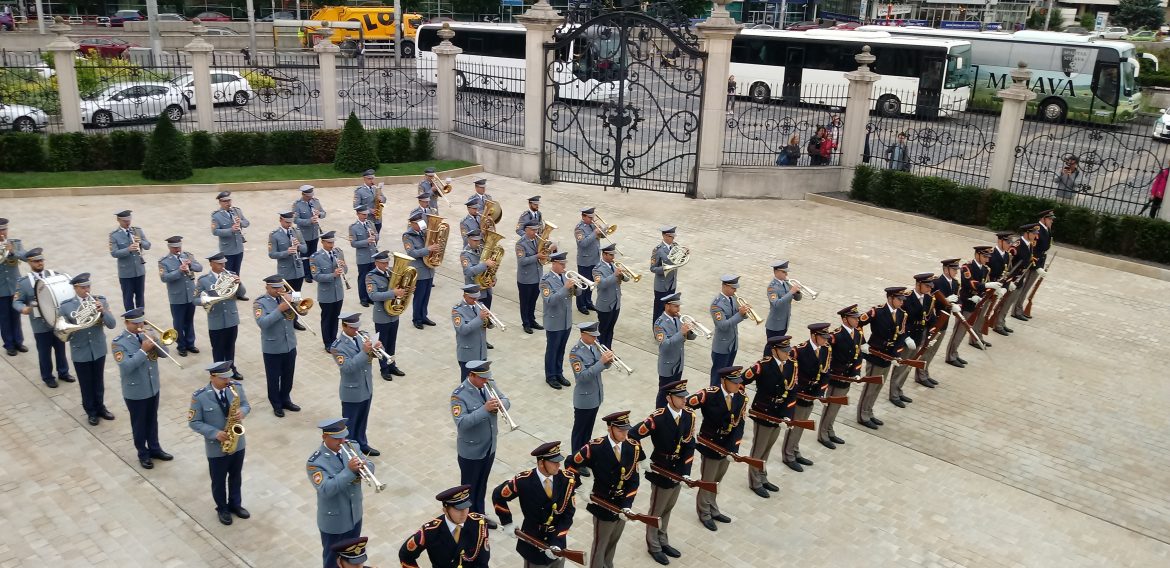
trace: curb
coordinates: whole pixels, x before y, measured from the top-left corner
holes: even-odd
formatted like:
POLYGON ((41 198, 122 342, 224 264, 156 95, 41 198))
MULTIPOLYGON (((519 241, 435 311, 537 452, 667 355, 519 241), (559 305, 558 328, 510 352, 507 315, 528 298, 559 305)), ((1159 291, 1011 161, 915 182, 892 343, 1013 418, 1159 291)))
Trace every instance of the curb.
MULTIPOLYGON (((301 180, 289 180, 203 184, 140 185, 47 188, 0 189, 0 198, 32 198, 36 197, 108 195, 136 195, 166 193, 184 194, 197 193, 218 193, 222 191, 260 191, 286 189, 302 184, 309 184, 319 188, 354 187, 356 175, 352 178, 336 178, 301 180)), ((476 165, 436 173, 440 177, 460 177, 484 172, 483 165, 476 165)), ((381 180, 387 185, 414 184, 422 174, 412 175, 387 176, 381 180)))
MULTIPOLYGON (((805 200, 815 203, 837 207, 877 217, 938 231, 947 232, 994 243, 996 234, 988 229, 957 224, 927 217, 888 209, 820 194, 809 193, 805 200)), ((1060 251, 1060 257, 1100 267, 1165 281, 1170 281, 1170 269, 1123 258, 1057 245, 1053 248, 1060 251)))

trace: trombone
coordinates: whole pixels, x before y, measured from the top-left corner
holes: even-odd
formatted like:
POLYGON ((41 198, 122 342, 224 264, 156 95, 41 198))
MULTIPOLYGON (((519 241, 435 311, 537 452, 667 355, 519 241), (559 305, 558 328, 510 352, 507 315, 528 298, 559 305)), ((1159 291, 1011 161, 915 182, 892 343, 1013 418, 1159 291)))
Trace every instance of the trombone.
MULTIPOLYGON (((596 224, 600 226, 603 234, 599 237, 612 241, 609 237, 618 231, 618 226, 615 224, 609 224, 605 222, 605 220, 598 215, 594 214, 593 216, 596 224)), ((625 256, 623 252, 620 250, 615 249, 618 255, 625 256)))
POLYGON ((689 324, 691 325, 708 340, 712 338, 712 332, 693 317, 689 315, 682 315, 680 318, 680 322, 684 324, 689 324))
POLYGON ((577 288, 585 290, 593 290, 596 286, 593 281, 574 271, 569 270, 564 273, 565 277, 575 282, 577 288))
POLYGON ((808 292, 810 299, 815 300, 820 293, 805 285, 798 280, 789 278, 791 279, 786 280, 791 284, 799 285, 803 293, 804 292, 808 292))
MULTIPOLYGON (((613 357, 613 362, 617 364, 627 375, 632 375, 635 370, 626 364, 614 352, 613 357)), ((597 344, 602 354, 609 353, 613 353, 611 349, 598 342, 597 344)))
MULTIPOLYGON (((297 317, 294 317, 294 321, 298 320, 302 316, 307 315, 315 303, 311 298, 303 298, 294 302, 293 294, 298 294, 285 279, 281 281, 284 291, 281 295, 284 300, 289 303, 297 317)), ((301 320, 301 324, 308 331, 314 335, 318 335, 312 328, 306 325, 301 320)))
POLYGON ((747 307, 747 317, 751 319, 757 325, 761 324, 763 320, 750 304, 742 299, 737 293, 733 297, 738 305, 747 307))
POLYGON ((518 424, 512 419, 508 411, 505 407, 495 388, 493 386, 495 382, 490 379, 488 379, 485 385, 489 396, 500 402, 499 411, 509 425, 511 431, 514 431, 519 428, 518 424))
POLYGON ((369 469, 367 460, 362 456, 360 452, 354 449, 352 440, 344 440, 339 449, 339 453, 347 463, 354 458, 361 460, 362 464, 358 470, 359 476, 370 486, 374 488, 376 493, 380 493, 386 488, 386 484, 380 482, 375 476, 372 470, 369 469))
MULTIPOLYGON (((159 335, 159 340, 156 342, 165 345, 172 345, 178 340, 178 334, 177 330, 170 328, 163 330, 148 320, 144 320, 145 324, 156 331, 159 335)), ((170 356, 168 352, 162 349, 155 349, 156 356, 161 353, 163 357, 169 360, 181 369, 185 368, 176 360, 170 356)), ((154 336, 150 339, 154 342, 154 336)))
POLYGON ((507 327, 502 320, 500 320, 497 315, 481 303, 477 301, 475 305, 478 310, 487 310, 489 313, 489 323, 493 326, 500 329, 502 331, 506 331, 507 327))
MULTIPOLYGON (((373 347, 369 352, 370 358, 376 358, 389 365, 394 363, 394 357, 386 352, 383 347, 373 347)), ((357 331, 358 335, 364 340, 362 341, 374 343, 374 342, 366 331, 357 331)))
POLYGON ((621 269, 623 273, 621 278, 623 282, 633 281, 634 282, 640 282, 642 275, 630 269, 619 261, 615 261, 615 266, 621 269))

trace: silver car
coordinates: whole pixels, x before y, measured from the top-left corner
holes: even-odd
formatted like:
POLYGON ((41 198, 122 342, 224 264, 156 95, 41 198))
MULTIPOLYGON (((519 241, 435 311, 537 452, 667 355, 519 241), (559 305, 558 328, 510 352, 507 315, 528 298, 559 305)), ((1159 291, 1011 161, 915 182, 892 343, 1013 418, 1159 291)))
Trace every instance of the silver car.
POLYGON ((182 120, 186 100, 181 90, 172 84, 164 82, 142 82, 138 83, 122 82, 112 84, 92 95, 83 98, 81 105, 82 123, 100 128, 109 127, 119 122, 153 121, 164 112, 173 123, 182 120))
POLYGON ((32 132, 44 128, 48 125, 48 116, 42 109, 26 105, 0 103, 0 128, 5 128, 20 132, 32 132))

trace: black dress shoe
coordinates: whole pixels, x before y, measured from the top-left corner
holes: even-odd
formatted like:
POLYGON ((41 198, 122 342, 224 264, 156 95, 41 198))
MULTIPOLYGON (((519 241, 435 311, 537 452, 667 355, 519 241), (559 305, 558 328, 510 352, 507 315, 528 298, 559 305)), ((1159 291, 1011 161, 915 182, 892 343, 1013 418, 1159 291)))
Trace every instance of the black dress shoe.
POLYGON ((388 368, 380 371, 379 374, 382 379, 386 381, 392 381, 393 379, 388 368))
POLYGON ((752 491, 759 496, 763 498, 770 498, 770 492, 761 486, 760 487, 752 488, 752 491))
POLYGON ((836 449, 836 445, 831 441, 827 440, 818 440, 819 443, 823 446, 831 450, 836 449))
POLYGON ((498 523, 495 521, 490 519, 486 519, 486 524, 488 529, 493 530, 499 529, 498 528, 498 523))
POLYGON ((487 350, 488 349, 494 349, 494 346, 489 342, 485 342, 487 350))
POLYGON ((587 315, 590 313, 588 309, 586 308, 579 308, 578 311, 579 312, 585 315, 587 315))
POLYGON ((810 466, 815 465, 813 461, 798 454, 795 460, 798 464, 805 466, 810 466))
POLYGON ((765 481, 762 485, 763 488, 769 490, 767 491, 776 492, 780 489, 775 485, 769 482, 765 481))
POLYGON ((225 525, 231 525, 233 521, 230 511, 219 511, 217 515, 219 522, 225 525))
POLYGON ((284 410, 280 408, 276 408, 272 410, 274 414, 277 417, 283 418, 285 415, 284 410))
POLYGON ((360 304, 364 307, 370 307, 371 305, 372 304, 368 301, 361 301, 360 304))
POLYGON ((890 403, 900 408, 905 408, 906 406, 904 402, 899 399, 890 399, 890 403))
POLYGON ((91 426, 95 426, 97 425, 99 421, 99 417, 96 415, 89 415, 88 418, 88 422, 91 426))
POLYGON ((845 441, 841 438, 835 435, 830 435, 829 438, 830 441, 838 445, 844 445, 845 441))
POLYGON ((912 403, 913 401, 912 399, 904 395, 900 395, 900 398, 902 402, 907 403, 912 403))
POLYGON ((300 331, 305 331, 308 329, 298 320, 294 320, 294 322, 293 326, 295 330, 300 331))
POLYGON ((436 323, 428 318, 422 321, 422 324, 426 326, 436 326, 436 323))
POLYGON ((979 350, 983 350, 984 346, 978 343, 969 341, 968 344, 971 347, 979 350))
POLYGON ((141 466, 146 469, 151 469, 155 466, 150 458, 142 458, 139 460, 141 466))
POLYGON ((59 381, 68 383, 72 383, 76 381, 76 379, 75 378, 71 376, 66 374, 67 375, 60 375, 58 378, 59 381))
POLYGON ((784 465, 797 472, 803 472, 803 467, 798 463, 794 461, 783 461, 784 465))
POLYGON ((150 452, 151 458, 156 459, 163 461, 170 461, 174 459, 173 455, 170 454, 162 450, 158 450, 150 452))
POLYGON ((302 409, 300 406, 290 401, 283 404, 283 409, 294 412, 298 412, 302 409))
POLYGON ((875 417, 871 417, 871 421, 875 424, 879 426, 883 426, 884 424, 885 423, 881 420, 875 417))
POLYGON ((725 523, 732 523, 731 519, 725 515, 721 514, 717 514, 712 517, 713 520, 718 522, 725 523))
POLYGON ((983 341, 983 345, 988 348, 992 347, 992 345, 991 343, 987 341, 983 341))
POLYGON ((245 379, 245 376, 237 371, 235 371, 233 377, 232 377, 234 380, 241 381, 245 379))
POLYGON ((542 324, 536 323, 532 323, 531 327, 536 330, 543 330, 545 329, 542 324))
POLYGON ((546 379, 546 383, 552 388, 556 390, 562 389, 562 387, 555 377, 546 379))
POLYGON ((364 454, 371 457, 376 457, 381 455, 380 451, 374 448, 370 447, 363 451, 364 454))
POLYGON ((701 522, 704 527, 711 531, 716 531, 718 530, 713 520, 709 519, 701 519, 701 522))
POLYGON ((666 555, 662 552, 651 552, 650 554, 655 561, 661 565, 669 565, 669 560, 666 555))
POLYGON ((50 378, 45 380, 44 381, 47 387, 52 388, 58 388, 58 383, 56 379, 54 378, 50 378))
POLYGON ((249 301, 250 299, 248 296, 244 295, 237 295, 236 298, 240 301, 249 301))
POLYGON ((868 428, 876 430, 878 429, 878 425, 871 420, 867 420, 865 421, 859 421, 859 425, 860 424, 868 428))
POLYGON ((1005 325, 1004 327, 1003 325, 1003 330, 1007 332, 1009 334, 1014 333, 1014 330, 1010 328, 1005 325))
POLYGON ((6 354, 9 356, 16 356, 18 352, 17 351, 16 349, 6 349, 6 354))
POLYGON ((523 330, 526 334, 532 334, 533 332, 531 327, 525 326, 524 325, 523 330))
POLYGON ((572 386, 572 383, 562 376, 558 376, 556 379, 562 386, 567 387, 572 386))
POLYGON ((236 506, 234 507, 229 507, 230 512, 236 516, 242 519, 247 519, 251 517, 250 512, 241 506, 236 506))
POLYGON ((947 364, 955 367, 962 368, 965 366, 956 360, 947 360, 946 363, 947 364))
POLYGON ((998 328, 994 328, 993 331, 998 334, 1005 337, 1009 335, 1009 333, 1004 329, 998 328))
POLYGON ((389 373, 394 376, 400 376, 398 377, 406 376, 406 374, 398 368, 396 366, 392 366, 389 370, 389 373))
POLYGON ((970 363, 961 357, 957 356, 956 357, 957 361, 961 364, 965 366, 966 365, 970 363))
POLYGON ((27 347, 22 344, 18 344, 16 347, 16 350, 21 353, 26 353, 29 351, 27 347))
POLYGON ((1013 314, 1011 317, 1020 321, 1028 321, 1028 318, 1024 317, 1025 316, 1015 315, 1013 314))
POLYGON ((188 348, 189 353, 193 353, 197 354, 201 351, 196 347, 193 346, 188 348))
POLYGON ((927 377, 927 382, 928 382, 932 385, 939 385, 938 381, 930 377, 927 377))
POLYGON ((929 382, 929 380, 925 380, 921 381, 917 380, 915 382, 918 384, 927 388, 935 388, 935 385, 929 382))
POLYGON ((178 353, 181 357, 186 357, 188 353, 187 352, 185 349, 180 349, 179 348, 178 353))
POLYGON ((663 544, 662 547, 662 552, 669 557, 676 558, 681 558, 681 553, 676 549, 671 546, 663 544))
POLYGON ((422 323, 415 322, 413 325, 415 328, 420 330, 424 327, 422 323))
POLYGON ((107 409, 104 408, 96 414, 101 418, 109 421, 113 421, 116 417, 107 409))

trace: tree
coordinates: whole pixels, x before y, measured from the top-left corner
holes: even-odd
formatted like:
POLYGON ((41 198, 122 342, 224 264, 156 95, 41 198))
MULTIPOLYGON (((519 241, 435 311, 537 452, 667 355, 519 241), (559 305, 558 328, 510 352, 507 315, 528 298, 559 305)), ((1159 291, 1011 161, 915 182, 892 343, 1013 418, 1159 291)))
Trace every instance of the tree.
POLYGON ((158 181, 170 181, 188 178, 193 174, 188 146, 183 134, 178 131, 165 113, 160 115, 154 131, 151 136, 142 165, 142 173, 145 178, 158 181))
POLYGON ((1156 30, 1163 24, 1164 20, 1163 8, 1159 7, 1159 0, 1120 0, 1117 12, 1111 17, 1117 24, 1125 26, 1131 30, 1142 28, 1156 30))
POLYGON ((369 136, 354 113, 351 112, 344 127, 334 160, 334 168, 340 172, 357 173, 372 168, 378 168, 379 162, 375 148, 369 136))

